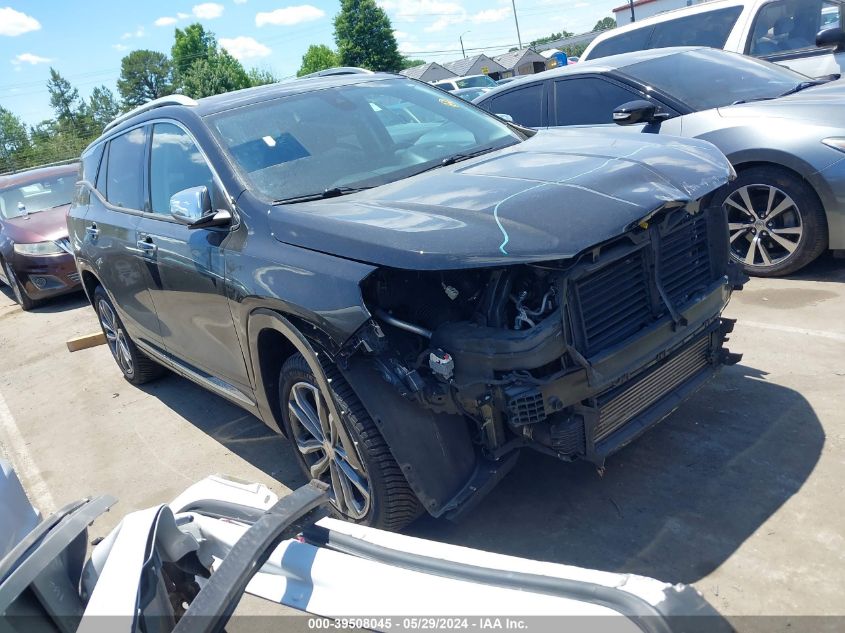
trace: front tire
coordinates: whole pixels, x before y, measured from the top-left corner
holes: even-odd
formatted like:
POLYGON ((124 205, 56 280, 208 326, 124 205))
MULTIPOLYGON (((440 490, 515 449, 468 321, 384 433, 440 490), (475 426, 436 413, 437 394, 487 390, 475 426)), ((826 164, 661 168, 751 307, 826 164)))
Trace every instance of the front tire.
POLYGON ((332 511, 341 518, 366 525, 391 530, 399 530, 417 517, 423 511, 420 504, 369 415, 351 388, 334 366, 324 367, 331 394, 324 394, 304 357, 297 353, 286 361, 280 373, 279 394, 284 427, 289 439, 294 442, 299 463, 307 477, 323 481, 331 485, 332 511), (326 397, 333 398, 342 420, 335 420, 326 403, 326 397), (356 460, 361 468, 353 465, 356 460))
POLYGON ((11 266, 7 262, 2 262, 4 273, 16 301, 20 306, 23 311, 28 311, 36 307, 37 302, 33 300, 27 295, 20 282, 16 276, 11 266))
POLYGON ((108 346, 117 364, 127 381, 135 385, 143 384, 156 379, 166 373, 166 369, 154 361, 140 350, 131 339, 125 329, 112 303, 103 287, 98 285, 94 292, 94 306, 108 346))
POLYGON ((814 190, 801 178, 789 171, 773 166, 763 166, 742 170, 736 180, 729 184, 716 202, 724 206, 728 219, 731 257, 751 276, 772 277, 790 274, 802 268, 814 260, 828 247, 828 230, 824 210, 814 190))

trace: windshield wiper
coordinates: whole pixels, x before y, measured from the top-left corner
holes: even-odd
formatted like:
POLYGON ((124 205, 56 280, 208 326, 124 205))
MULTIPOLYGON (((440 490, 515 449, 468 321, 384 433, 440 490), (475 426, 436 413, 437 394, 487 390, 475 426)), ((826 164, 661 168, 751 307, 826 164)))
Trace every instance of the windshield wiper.
POLYGON ((824 79, 820 80, 816 80, 806 81, 802 82, 790 89, 778 96, 782 97, 797 93, 811 87, 813 87, 827 83, 831 80, 828 79, 824 79))
POLYGON ((730 105, 735 105, 776 99, 794 94, 809 88, 825 84, 834 79, 830 79, 826 78, 824 79, 820 79, 802 82, 791 88, 785 92, 776 96, 757 97, 752 99, 735 101, 730 105))
POLYGON ((364 186, 362 187, 334 187, 325 189, 323 192, 307 194, 276 200, 272 204, 288 204, 332 198, 355 193, 373 188, 373 186, 364 186))
POLYGON ((458 153, 444 158, 438 162, 412 174, 415 176, 438 168, 447 166, 491 152, 504 148, 502 147, 489 147, 472 152, 462 153, 458 153))

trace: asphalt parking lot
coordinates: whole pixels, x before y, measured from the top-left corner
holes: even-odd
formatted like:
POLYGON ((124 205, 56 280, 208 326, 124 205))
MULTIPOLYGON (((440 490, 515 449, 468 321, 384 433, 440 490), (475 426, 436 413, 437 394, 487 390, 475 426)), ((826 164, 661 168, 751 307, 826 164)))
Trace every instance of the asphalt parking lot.
MULTIPOLYGON (((845 581, 845 338, 845 262, 828 256, 789 279, 754 280, 734 298, 726 315, 740 319, 728 347, 745 355, 741 363, 724 371, 664 423, 611 459, 602 477, 588 464, 564 464, 541 455, 525 454, 512 474, 459 525, 424 517, 408 530, 417 535, 498 552, 600 569, 645 574, 666 581, 692 583, 725 615, 845 615, 841 591, 845 581)), ((215 471, 265 483, 281 494, 304 483, 290 448, 256 419, 185 380, 172 376, 138 389, 123 381, 105 346, 69 354, 65 339, 98 330, 94 314, 81 295, 56 300, 30 313, 21 312, 2 287, 0 301, 0 448, 13 461, 34 502, 46 511, 83 496, 110 492, 121 500, 113 511, 93 525, 93 535, 104 535, 127 512, 168 500, 193 482, 215 471)))

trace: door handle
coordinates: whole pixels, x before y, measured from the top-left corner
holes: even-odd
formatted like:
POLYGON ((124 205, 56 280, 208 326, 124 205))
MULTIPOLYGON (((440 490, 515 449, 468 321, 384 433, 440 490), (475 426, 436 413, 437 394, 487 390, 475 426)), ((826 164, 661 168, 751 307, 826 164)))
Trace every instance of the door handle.
POLYGON ((86 228, 86 234, 93 240, 97 238, 99 234, 99 230, 97 227, 96 223, 92 223, 91 225, 86 228))
POLYGON ((145 255, 151 255, 155 253, 157 249, 156 244, 149 238, 145 238, 137 241, 137 246, 141 252, 145 255))

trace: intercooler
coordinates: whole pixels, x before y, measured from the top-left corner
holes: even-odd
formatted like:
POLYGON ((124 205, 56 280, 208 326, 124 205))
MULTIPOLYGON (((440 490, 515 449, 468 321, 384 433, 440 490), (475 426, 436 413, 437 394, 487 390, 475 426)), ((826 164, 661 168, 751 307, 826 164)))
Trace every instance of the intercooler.
POLYGON ((609 392, 601 395, 597 398, 598 420, 595 432, 594 441, 598 442, 611 434, 708 366, 711 336, 706 335, 675 354, 661 364, 642 375, 609 392))

